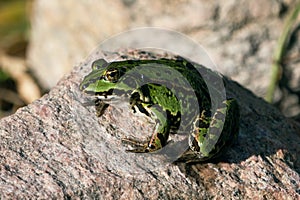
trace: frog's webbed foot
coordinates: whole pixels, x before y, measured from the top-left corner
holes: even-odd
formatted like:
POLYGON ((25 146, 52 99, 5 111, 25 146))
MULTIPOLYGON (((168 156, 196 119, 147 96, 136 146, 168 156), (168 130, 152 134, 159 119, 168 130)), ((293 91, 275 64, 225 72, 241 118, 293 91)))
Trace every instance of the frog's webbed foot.
MULTIPOLYGON (((159 132, 155 131, 154 132, 151 137, 150 140, 144 141, 140 141, 135 139, 129 138, 124 138, 123 137, 122 142, 129 145, 133 147, 133 149, 126 150, 127 152, 140 153, 144 153, 153 152, 158 150, 162 148, 166 143, 167 138, 161 137, 161 133, 157 133, 159 132)), ((156 130, 158 126, 156 126, 156 130)))
POLYGON ((133 147, 133 149, 129 149, 125 150, 128 152, 137 153, 146 153, 155 151, 161 148, 161 145, 155 145, 151 143, 151 139, 150 142, 143 142, 130 138, 123 138, 122 141, 122 143, 127 144, 133 147))

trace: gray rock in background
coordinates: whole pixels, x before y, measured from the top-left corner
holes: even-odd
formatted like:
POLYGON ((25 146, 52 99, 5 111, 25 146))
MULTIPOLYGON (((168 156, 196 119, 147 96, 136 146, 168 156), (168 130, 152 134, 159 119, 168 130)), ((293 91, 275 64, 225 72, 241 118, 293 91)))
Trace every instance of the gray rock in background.
MULTIPOLYGON (((272 56, 277 40, 281 33, 286 12, 294 1, 281 1, 267 0, 259 2, 242 0, 235 0, 218 2, 214 1, 183 0, 165 1, 156 0, 152 1, 133 0, 97 1, 57 1, 36 0, 32 20, 32 34, 28 57, 28 61, 44 87, 49 88, 53 87, 56 83, 66 72, 70 71, 73 65, 81 61, 104 40, 115 34, 137 27, 154 26, 173 29, 189 36, 204 47, 217 66, 219 71, 237 81, 259 96, 264 97, 271 73, 272 56)), ((297 96, 292 96, 282 108, 288 116, 294 115, 300 112, 297 102, 297 96)), ((298 74, 293 76, 293 85, 299 88, 299 69, 297 73, 298 60, 290 70, 291 74, 298 74)), ((299 46, 292 51, 299 55, 299 46)), ((276 96, 278 100, 283 94, 278 91, 276 96)))
POLYGON ((124 5, 118 1, 75 1, 71 0, 65 1, 56 1, 39 0, 34 2, 32 21, 32 30, 28 55, 28 62, 36 74, 44 88, 50 88, 54 86, 63 75, 70 71, 74 65, 84 60, 87 55, 103 40, 108 37, 121 31, 126 30, 129 22, 124 5))

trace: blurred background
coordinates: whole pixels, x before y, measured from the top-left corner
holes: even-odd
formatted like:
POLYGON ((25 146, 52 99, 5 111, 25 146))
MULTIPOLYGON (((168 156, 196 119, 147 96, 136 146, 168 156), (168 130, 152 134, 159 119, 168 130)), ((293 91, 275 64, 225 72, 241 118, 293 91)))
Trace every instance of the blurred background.
POLYGON ((90 0, 86 1, 70 0, 0 0, 0 118, 14 113, 18 108, 26 105, 37 99, 54 87, 59 80, 81 62, 104 40, 116 34, 133 28, 154 26, 171 29, 187 35, 203 46, 217 66, 220 72, 243 85, 257 95, 272 103, 288 117, 300 115, 300 32, 299 1, 293 0, 265 0, 260 2, 243 0, 233 0, 221 2, 202 0, 154 0, 150 1, 136 0, 120 0, 104 1, 90 0))

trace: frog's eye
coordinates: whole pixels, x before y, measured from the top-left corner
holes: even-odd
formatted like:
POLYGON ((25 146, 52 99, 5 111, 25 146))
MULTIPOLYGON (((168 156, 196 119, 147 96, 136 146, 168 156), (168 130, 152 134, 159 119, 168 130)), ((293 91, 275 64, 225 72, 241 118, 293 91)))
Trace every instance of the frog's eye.
POLYGON ((106 60, 102 59, 99 59, 97 60, 92 63, 92 69, 94 70, 98 70, 99 69, 104 68, 109 64, 106 60))
POLYGON ((118 70, 116 69, 111 69, 106 71, 104 77, 106 78, 104 79, 110 82, 117 82, 119 79, 120 75, 118 70))

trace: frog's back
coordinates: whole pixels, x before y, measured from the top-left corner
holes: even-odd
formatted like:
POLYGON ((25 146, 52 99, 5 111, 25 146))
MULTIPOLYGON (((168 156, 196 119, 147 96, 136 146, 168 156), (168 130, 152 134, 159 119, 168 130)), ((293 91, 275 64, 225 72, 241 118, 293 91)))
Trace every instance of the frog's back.
POLYGON ((155 83, 166 86, 173 91, 180 92, 186 97, 189 97, 189 95, 196 95, 198 102, 200 107, 210 107, 210 97, 208 89, 206 84, 203 78, 198 69, 198 67, 203 67, 198 65, 197 64, 197 68, 189 61, 181 57, 177 57, 176 59, 169 59, 161 58, 163 59, 140 60, 131 60, 119 61, 110 63, 107 69, 111 69, 118 68, 121 73, 121 77, 127 73, 130 73, 131 70, 139 72, 136 75, 137 78, 143 77, 142 80, 145 83, 155 83))

